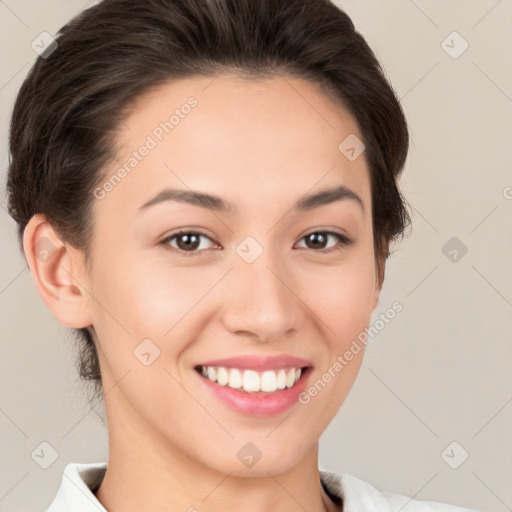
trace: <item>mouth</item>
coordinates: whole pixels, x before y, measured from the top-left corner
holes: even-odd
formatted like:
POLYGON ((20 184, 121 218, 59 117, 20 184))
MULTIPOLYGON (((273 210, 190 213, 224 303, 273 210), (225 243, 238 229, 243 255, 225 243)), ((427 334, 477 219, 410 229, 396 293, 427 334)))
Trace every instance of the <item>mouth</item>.
POLYGON ((313 369, 312 363, 308 360, 283 354, 269 356, 261 355, 243 355, 222 359, 203 361, 194 367, 195 372, 204 386, 206 391, 219 403, 240 414, 255 417, 271 417, 282 413, 298 404, 298 398, 306 387, 309 376, 313 369))
POLYGON ((295 387, 310 371, 313 366, 285 366, 257 371, 258 370, 224 366, 202 365, 198 365, 193 369, 204 378, 220 386, 224 386, 231 389, 250 394, 269 395, 277 393, 281 391, 295 387))

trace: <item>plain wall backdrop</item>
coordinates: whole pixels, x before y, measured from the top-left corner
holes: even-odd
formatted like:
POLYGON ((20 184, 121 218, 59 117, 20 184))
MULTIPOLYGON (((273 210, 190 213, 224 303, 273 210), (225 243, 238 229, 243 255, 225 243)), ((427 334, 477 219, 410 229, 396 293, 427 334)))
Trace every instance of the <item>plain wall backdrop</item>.
MULTIPOLYGON (((320 468, 354 474, 383 490, 495 512, 512 511, 512 122, 512 0, 386 0, 341 0, 336 3, 344 8, 380 59, 402 103, 412 134, 408 161, 400 184, 412 211, 411 235, 398 245, 387 264, 385 284, 371 322, 378 333, 369 340, 363 365, 350 394, 320 441, 320 468), (386 324, 377 322, 396 300, 404 309, 386 324)), ((82 0, 0 0, 1 67, 0 72, 0 150, 2 182, 0 201, 0 286, 1 344, 0 429, 1 433, 0 508, 2 512, 36 512, 49 505, 60 484, 62 470, 68 462, 107 461, 108 433, 89 406, 74 366, 75 353, 67 328, 61 327, 39 297, 18 246, 15 224, 6 211, 5 180, 8 162, 7 141, 10 115, 19 87, 37 56, 30 44, 44 31, 53 34, 79 11, 95 3, 82 0), (58 458, 45 470, 33 454, 46 446, 48 442, 58 458)))

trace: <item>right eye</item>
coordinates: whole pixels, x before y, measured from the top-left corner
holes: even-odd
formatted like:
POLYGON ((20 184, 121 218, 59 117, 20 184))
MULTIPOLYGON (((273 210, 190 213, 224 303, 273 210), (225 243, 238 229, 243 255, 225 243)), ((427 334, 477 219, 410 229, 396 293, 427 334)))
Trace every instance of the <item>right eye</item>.
POLYGON ((210 240, 211 242, 215 243, 210 237, 203 233, 192 231, 181 230, 168 236, 159 243, 167 248, 171 247, 171 249, 180 252, 185 256, 192 256, 201 252, 208 247, 201 243, 202 239, 210 240), (176 247, 171 243, 176 241, 176 247))

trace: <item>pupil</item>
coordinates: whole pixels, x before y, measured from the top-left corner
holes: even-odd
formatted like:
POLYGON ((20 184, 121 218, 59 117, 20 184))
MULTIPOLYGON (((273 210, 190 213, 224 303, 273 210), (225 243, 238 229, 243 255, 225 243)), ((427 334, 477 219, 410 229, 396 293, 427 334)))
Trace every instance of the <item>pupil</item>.
POLYGON ((198 247, 199 243, 199 238, 197 235, 193 234, 189 235, 185 234, 180 236, 178 239, 180 241, 185 240, 184 244, 177 242, 181 249, 182 248, 188 249, 192 248, 194 249, 198 247), (191 239, 195 239, 195 241, 191 243, 191 239))
POLYGON ((309 240, 312 240, 313 238, 313 246, 314 248, 316 243, 318 248, 318 244, 317 243, 320 238, 320 245, 323 246, 323 243, 321 242, 325 242, 325 234, 321 233, 314 233, 309 236, 309 240))

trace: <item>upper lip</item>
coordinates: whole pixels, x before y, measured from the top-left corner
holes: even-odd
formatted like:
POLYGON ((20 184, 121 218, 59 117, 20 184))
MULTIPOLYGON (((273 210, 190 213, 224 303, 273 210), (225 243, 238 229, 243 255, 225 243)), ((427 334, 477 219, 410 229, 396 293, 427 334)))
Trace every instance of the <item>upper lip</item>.
POLYGON ((301 368, 311 366, 311 362, 304 359, 282 354, 284 355, 268 356, 244 355, 228 358, 207 361, 198 364, 202 366, 219 367, 258 370, 273 370, 288 367, 297 367, 301 368))

